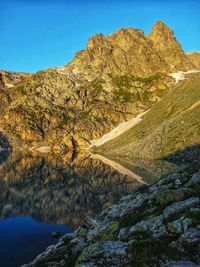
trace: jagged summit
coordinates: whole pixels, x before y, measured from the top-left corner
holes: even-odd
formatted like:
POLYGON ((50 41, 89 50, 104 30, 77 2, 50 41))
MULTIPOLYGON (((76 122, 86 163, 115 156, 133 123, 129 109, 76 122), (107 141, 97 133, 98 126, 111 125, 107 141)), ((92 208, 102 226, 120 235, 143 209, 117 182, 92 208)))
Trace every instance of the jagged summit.
POLYGON ((105 76, 110 73, 118 75, 127 73, 133 75, 150 75, 158 72, 165 73, 170 72, 172 69, 152 46, 152 44, 144 35, 143 31, 131 28, 123 28, 106 37, 102 34, 98 34, 91 37, 87 44, 86 49, 77 54, 70 64, 66 67, 71 71, 74 69, 78 69, 80 73, 84 74, 87 78, 92 79, 98 76, 105 76))
POLYGON ((110 35, 106 36, 102 34, 97 34, 91 37, 88 42, 85 50, 78 52, 70 64, 66 66, 71 72, 74 68, 80 70, 78 71, 91 80, 98 76, 104 76, 110 73, 114 74, 127 73, 134 75, 150 75, 158 72, 163 73, 168 73, 181 70, 185 71, 188 70, 195 69, 195 67, 187 56, 185 55, 183 50, 174 35, 174 32, 160 20, 155 23, 152 29, 149 36, 145 36, 142 30, 131 28, 123 28, 118 30, 110 35))
POLYGON ((190 70, 195 68, 191 61, 188 58, 185 54, 181 46, 176 39, 174 35, 174 32, 166 25, 161 21, 160 20, 155 23, 148 37, 152 42, 153 46, 153 47, 166 62, 166 63, 170 65, 178 70, 190 70))
POLYGON ((162 31, 166 30, 164 31, 172 32, 173 34, 173 32, 163 21, 160 20, 156 21, 156 22, 153 26, 151 31, 161 29, 162 31))

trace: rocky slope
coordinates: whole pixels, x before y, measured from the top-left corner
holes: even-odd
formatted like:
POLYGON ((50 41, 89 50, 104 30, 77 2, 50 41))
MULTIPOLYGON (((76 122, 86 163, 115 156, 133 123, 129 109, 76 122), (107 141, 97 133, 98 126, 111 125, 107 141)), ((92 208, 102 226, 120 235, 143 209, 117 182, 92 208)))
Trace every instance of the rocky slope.
POLYGON ((165 98, 155 105, 148 113, 144 115, 142 122, 117 138, 107 143, 96 150, 112 157, 115 155, 121 158, 126 157, 135 158, 133 157, 148 158, 161 158, 178 151, 200 144, 200 123, 199 119, 200 105, 200 75, 198 73, 188 76, 186 80, 181 81, 167 94, 165 98))
POLYGON ((101 267, 111 266, 115 267, 130 266, 138 267, 153 266, 180 267, 199 266, 200 262, 200 227, 199 223, 200 215, 200 201, 199 197, 200 189, 200 180, 199 165, 197 164, 179 172, 169 174, 163 177, 157 182, 148 187, 142 186, 127 196, 121 199, 119 203, 114 205, 103 211, 94 218, 87 217, 84 224, 79 227, 74 233, 64 236, 57 245, 47 248, 45 252, 37 257, 33 262, 25 266, 39 267, 40 266, 69 266, 84 267, 88 266, 101 267))
POLYGON ((121 29, 108 36, 100 34, 94 36, 89 39, 86 49, 77 53, 72 61, 68 65, 38 72, 32 75, 16 74, 5 73, 1 74, 0 104, 0 129, 7 137, 12 145, 19 148, 24 147, 35 147, 47 144, 59 151, 62 146, 65 150, 82 148, 88 146, 90 140, 98 138, 112 129, 121 122, 135 116, 139 113, 148 109, 165 96, 174 83, 173 77, 168 77, 168 73, 179 70, 187 70, 196 68, 185 55, 170 29, 160 21, 154 25, 150 35, 146 37, 142 31, 130 28, 121 29))
POLYGON ((190 52, 192 53, 188 53, 187 56, 196 68, 200 69, 200 52, 190 52))

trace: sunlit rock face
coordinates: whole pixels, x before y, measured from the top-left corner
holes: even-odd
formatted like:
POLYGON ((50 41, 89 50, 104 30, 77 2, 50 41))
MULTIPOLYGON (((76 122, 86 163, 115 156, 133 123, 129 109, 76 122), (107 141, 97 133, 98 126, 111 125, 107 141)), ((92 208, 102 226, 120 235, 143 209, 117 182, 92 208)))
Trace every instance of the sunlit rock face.
POLYGON ((153 27, 148 38, 152 42, 153 46, 153 47, 165 61, 167 63, 173 68, 177 70, 185 70, 183 71, 194 69, 195 67, 190 60, 185 54, 183 50, 178 42, 175 37, 173 31, 162 22, 158 21, 153 27))
POLYGON ((190 69, 194 66, 186 56, 170 29, 161 22, 157 22, 148 37, 144 35, 143 31, 131 28, 123 28, 107 36, 100 34, 92 36, 87 43, 86 49, 77 53, 72 61, 67 65, 49 69, 32 74, 1 72, 0 93, 0 112, 0 127, 6 135, 15 148, 29 148, 49 144, 55 152, 60 150, 60 146, 65 145, 66 150, 77 149, 87 147, 91 139, 97 139, 115 127, 121 122, 125 121, 150 108, 168 93, 174 83, 173 77, 166 75, 173 71, 190 69))

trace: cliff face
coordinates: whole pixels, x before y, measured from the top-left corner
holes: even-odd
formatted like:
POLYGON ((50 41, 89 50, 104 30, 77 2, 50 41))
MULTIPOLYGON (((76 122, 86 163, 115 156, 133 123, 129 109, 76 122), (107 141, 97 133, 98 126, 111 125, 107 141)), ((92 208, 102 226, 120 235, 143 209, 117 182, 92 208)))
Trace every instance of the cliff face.
POLYGON ((15 147, 28 146, 40 146, 47 143, 56 150, 64 146, 65 150, 81 148, 89 145, 89 141, 100 137, 122 122, 148 109, 165 96, 175 81, 166 74, 180 69, 185 70, 193 68, 192 64, 184 54, 180 46, 175 39, 171 30, 159 21, 154 27, 149 37, 145 37, 142 31, 130 28, 124 28, 108 36, 100 34, 94 36, 89 39, 86 49, 77 53, 72 61, 67 66, 48 69, 31 75, 2 72, 1 77, 0 99, 1 103, 0 129, 15 147), (165 44, 168 37, 168 45, 165 44))

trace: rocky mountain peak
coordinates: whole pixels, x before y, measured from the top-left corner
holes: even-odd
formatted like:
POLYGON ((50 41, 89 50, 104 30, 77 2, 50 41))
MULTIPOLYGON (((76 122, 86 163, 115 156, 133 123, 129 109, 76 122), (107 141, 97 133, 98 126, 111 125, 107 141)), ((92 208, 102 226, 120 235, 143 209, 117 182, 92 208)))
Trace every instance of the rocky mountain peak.
POLYGON ((104 45, 104 44, 106 40, 106 36, 105 36, 101 33, 99 34, 97 34, 90 37, 88 41, 86 49, 91 50, 89 49, 93 49, 98 46, 104 45))
POLYGON ((165 32, 169 32, 173 34, 174 34, 172 30, 163 22, 160 20, 158 20, 153 26, 151 32, 155 31, 159 32, 160 31, 165 32))
POLYGON ((183 50, 181 46, 174 36, 174 32, 167 26, 161 21, 157 21, 153 27, 148 37, 149 39, 152 43, 154 48, 166 62, 167 63, 176 69, 181 70, 190 70, 195 68, 194 66, 187 56, 185 55, 183 50))
POLYGON ((142 30, 131 28, 123 28, 107 36, 100 34, 94 35, 89 40, 87 44, 86 49, 77 54, 70 64, 66 66, 68 70, 79 69, 80 72, 86 80, 92 80, 96 77, 105 77, 109 74, 116 75, 125 75, 123 74, 132 75, 151 75, 159 72, 164 73, 168 73, 172 71, 172 68, 152 46, 152 41, 147 38, 142 30))
POLYGON ((153 27, 152 28, 150 33, 149 38, 153 43, 154 46, 157 50, 162 52, 163 51, 167 49, 165 48, 169 48, 173 46, 173 48, 180 49, 182 50, 180 45, 176 39, 174 35, 174 32, 166 25, 161 21, 157 21, 153 27))

